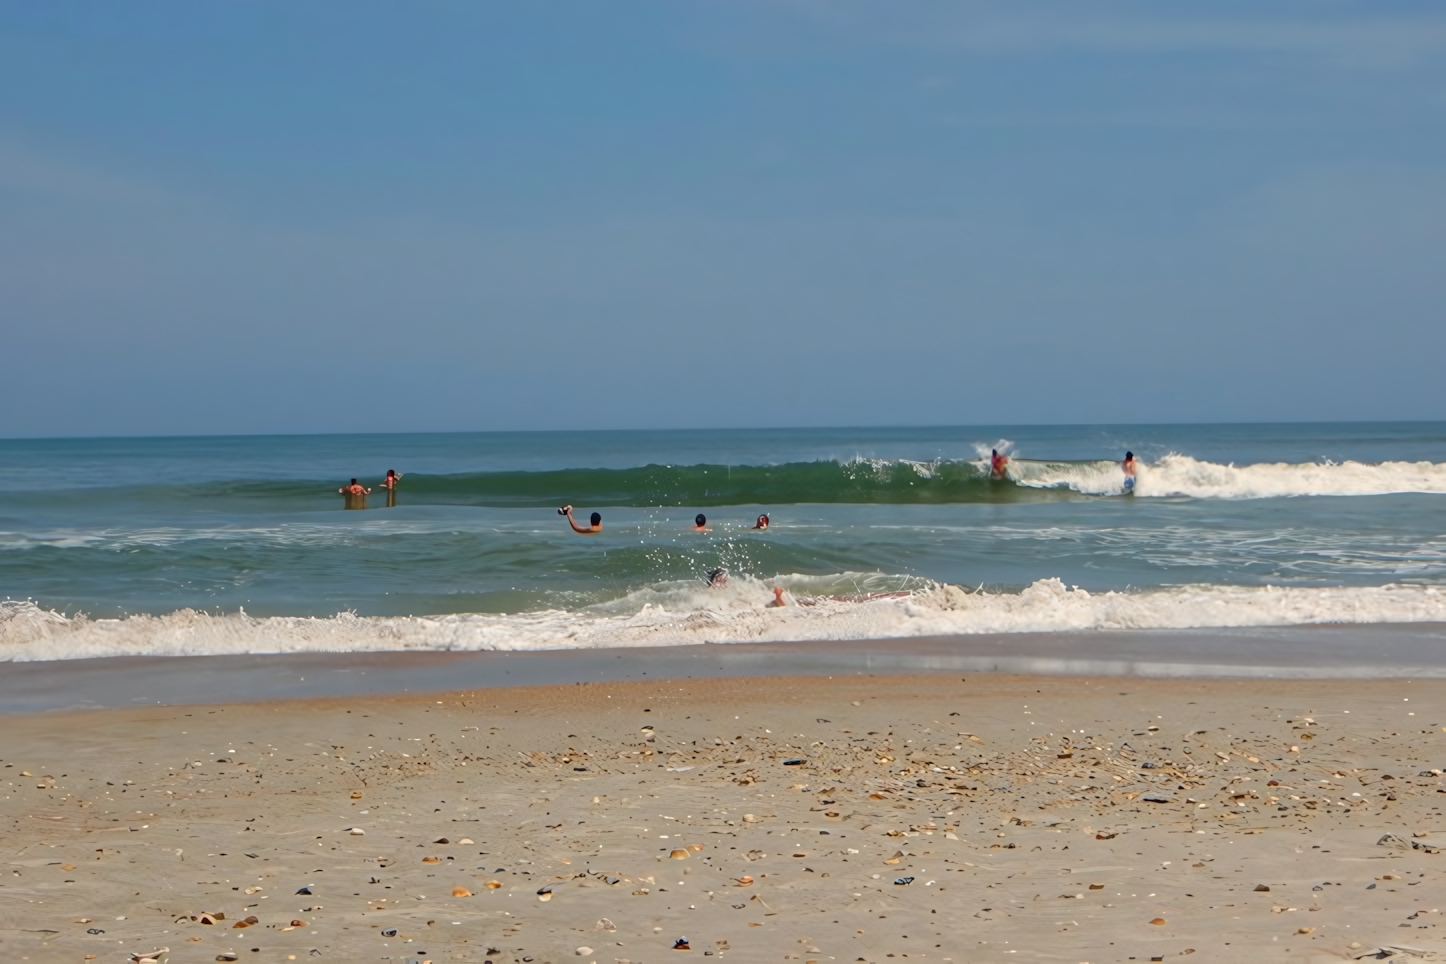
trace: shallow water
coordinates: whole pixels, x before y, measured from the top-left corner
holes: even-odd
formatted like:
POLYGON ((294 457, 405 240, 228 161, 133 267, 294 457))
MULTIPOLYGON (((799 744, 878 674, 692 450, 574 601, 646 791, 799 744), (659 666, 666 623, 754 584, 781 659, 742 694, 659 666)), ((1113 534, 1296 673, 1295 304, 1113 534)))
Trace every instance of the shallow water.
POLYGON ((329 648, 536 648, 713 640, 909 635, 950 632, 1437 620, 1446 612, 1446 423, 782 430, 0 441, 0 596, 19 601, 0 608, 0 658, 48 658, 116 652, 234 652, 329 648), (604 516, 601 535, 576 537, 554 510, 563 500, 604 516), (374 488, 367 511, 343 511, 337 488, 355 475, 374 488), (446 616, 447 620, 261 622, 235 614, 251 617, 446 616), (1143 461, 1135 494, 1125 497, 1118 460, 1130 448, 1143 461), (1006 481, 988 478, 988 449, 998 446, 1013 458, 1006 481), (375 486, 388 467, 403 474, 394 509, 375 486), (979 591, 966 601, 928 591, 939 582, 979 591), (721 566, 732 578, 722 591, 706 587, 703 574, 721 566), (787 591, 788 612, 764 610, 775 585, 787 591), (129 614, 161 617, 115 625, 92 621, 129 614), (861 595, 901 590, 924 595, 859 601, 861 595), (712 532, 687 531, 697 512, 706 512, 712 532), (773 520, 764 532, 747 530, 761 511, 773 520))

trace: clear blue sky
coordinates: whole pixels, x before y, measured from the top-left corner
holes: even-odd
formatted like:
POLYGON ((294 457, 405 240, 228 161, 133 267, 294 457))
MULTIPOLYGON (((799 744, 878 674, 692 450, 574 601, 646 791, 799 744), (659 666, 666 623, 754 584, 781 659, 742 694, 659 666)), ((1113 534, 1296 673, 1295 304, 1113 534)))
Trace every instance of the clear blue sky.
POLYGON ((1446 418, 1446 7, 1438 2, 996 3, 715 2, 437 3, 0 2, 0 436, 37 435, 1031 422, 1446 418))

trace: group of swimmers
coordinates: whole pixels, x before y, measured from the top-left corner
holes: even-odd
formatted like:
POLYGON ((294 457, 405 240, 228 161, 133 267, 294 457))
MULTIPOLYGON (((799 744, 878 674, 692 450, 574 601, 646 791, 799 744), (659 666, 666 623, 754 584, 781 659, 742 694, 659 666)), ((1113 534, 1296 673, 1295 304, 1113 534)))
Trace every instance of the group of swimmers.
MULTIPOLYGON (((1127 494, 1133 492, 1137 475, 1137 463, 1132 451, 1127 451, 1121 465, 1124 477, 1123 489, 1127 494)), ((1005 478, 1009 460, 1008 456, 1002 454, 996 449, 992 449, 990 462, 991 478, 1001 480, 1005 478)))
MULTIPOLYGON (((361 485, 356 478, 352 478, 349 484, 338 489, 338 493, 344 496, 346 509, 366 509, 366 497, 372 490, 361 485)), ((379 485, 387 491, 387 507, 395 507, 397 486, 401 476, 396 473, 394 469, 389 469, 385 478, 379 485)))
MULTIPOLYGON (((557 509, 558 514, 564 516, 574 532, 584 535, 593 535, 601 532, 603 527, 601 514, 597 512, 590 513, 588 526, 581 525, 574 517, 574 508, 570 504, 557 509)), ((728 571, 720 567, 706 571, 706 583, 710 588, 719 589, 728 583, 728 571)), ((687 531, 703 533, 712 532, 705 514, 699 512, 695 517, 693 525, 687 531)), ((757 517, 755 524, 749 530, 765 530, 769 528, 771 518, 766 514, 762 514, 757 517)), ((781 588, 775 587, 775 599, 769 606, 785 606, 781 588)))
MULTIPOLYGON (((574 508, 570 505, 565 505, 557 510, 558 514, 565 517, 574 532, 585 535, 597 534, 602 531, 602 518, 600 513, 596 512, 591 513, 588 526, 580 525, 574 517, 574 508)), ((707 525, 707 518, 702 512, 695 516, 694 525, 687 530, 695 532, 709 532, 714 531, 707 525)), ((749 530, 765 530, 769 527, 770 521, 768 514, 761 514, 749 530)))

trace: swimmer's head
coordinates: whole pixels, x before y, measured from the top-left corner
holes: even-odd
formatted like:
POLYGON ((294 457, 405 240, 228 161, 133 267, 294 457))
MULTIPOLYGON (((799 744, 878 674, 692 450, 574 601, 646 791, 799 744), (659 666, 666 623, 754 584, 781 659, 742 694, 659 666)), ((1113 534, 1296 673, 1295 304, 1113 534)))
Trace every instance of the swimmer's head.
POLYGON ((1126 461, 1130 461, 1134 459, 1133 453, 1131 451, 1127 451, 1125 458, 1126 461))
POLYGON ((770 521, 767 514, 763 514, 758 517, 757 524, 760 528, 767 527, 770 521))
POLYGON ((593 527, 597 527, 601 524, 602 518, 599 512, 593 512, 590 517, 590 522, 593 527))
POLYGON ((997 449, 992 449, 991 452, 991 457, 998 457, 998 453, 997 449))
POLYGON ((354 486, 358 484, 358 480, 356 478, 352 478, 350 484, 354 486))
POLYGON ((394 477, 396 474, 394 469, 388 469, 387 475, 389 478, 394 477))
POLYGON ((695 525, 698 527, 702 527, 706 525, 706 516, 700 512, 695 518, 695 525))

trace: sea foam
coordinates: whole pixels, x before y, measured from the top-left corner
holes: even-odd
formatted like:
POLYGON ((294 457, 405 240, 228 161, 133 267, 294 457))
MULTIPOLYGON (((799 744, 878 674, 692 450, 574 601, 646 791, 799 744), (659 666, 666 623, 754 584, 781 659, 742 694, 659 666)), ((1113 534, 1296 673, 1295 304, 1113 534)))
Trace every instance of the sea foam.
POLYGON ((630 607, 615 602, 602 609, 571 612, 552 610, 510 615, 462 614, 431 617, 365 617, 345 612, 331 617, 253 617, 244 613, 213 615, 187 609, 160 615, 135 615, 120 619, 93 619, 48 611, 28 601, 0 602, 0 662, 119 656, 162 656, 317 652, 535 650, 746 642, 910 637, 923 635, 1262 626, 1339 623, 1446 622, 1446 591, 1430 586, 1395 585, 1343 588, 1188 586, 1133 592, 1088 592, 1052 579, 1040 580, 1018 593, 985 593, 937 584, 907 592, 863 593, 840 597, 786 593, 786 607, 768 608, 772 583, 739 578, 722 591, 678 586, 635 592, 630 607))
MULTIPOLYGON (((1446 495, 1446 463, 1418 462, 1391 462, 1377 463, 1345 462, 1221 464, 1172 453, 1150 463, 1138 465, 1135 497, 1186 497, 1202 499, 1252 499, 1311 496, 1361 496, 1417 493, 1446 495)), ((1011 463, 1010 478, 1021 486, 1040 488, 1066 488, 1083 494, 1114 495, 1122 493, 1124 477, 1119 462, 1050 462, 1019 460, 1011 463)))

